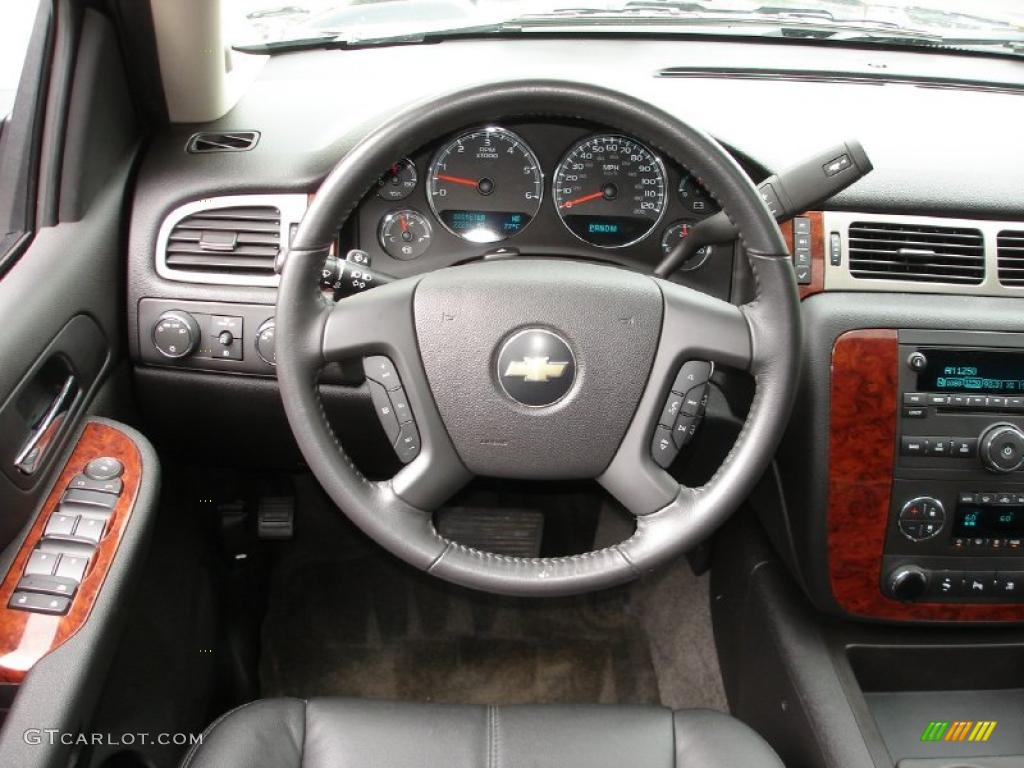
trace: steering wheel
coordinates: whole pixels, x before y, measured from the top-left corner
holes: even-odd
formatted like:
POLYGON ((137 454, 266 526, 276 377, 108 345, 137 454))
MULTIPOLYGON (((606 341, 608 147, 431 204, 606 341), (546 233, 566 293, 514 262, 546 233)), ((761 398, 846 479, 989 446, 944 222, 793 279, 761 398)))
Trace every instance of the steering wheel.
POLYGON ((769 463, 790 415, 797 377, 800 324, 795 278, 781 232, 749 178, 712 138, 636 98, 599 87, 561 81, 521 81, 471 88, 417 105, 376 128, 345 155, 322 184, 297 231, 283 265, 276 310, 278 380, 287 417, 307 464, 332 499, 363 531, 396 556, 433 575, 472 588, 511 595, 544 596, 579 593, 630 581, 702 541, 745 500, 769 463), (498 116, 510 118, 576 118, 606 125, 634 136, 698 176, 738 228, 754 277, 756 298, 740 307, 674 283, 617 267, 573 260, 517 258, 473 263, 406 278, 333 303, 323 298, 317 280, 335 233, 393 160, 415 151, 424 141, 498 116), (636 517, 636 530, 629 539, 601 550, 559 558, 520 558, 479 551, 441 537, 432 523, 432 513, 475 475, 541 479, 594 478, 636 517), (752 373, 756 389, 746 421, 729 455, 703 487, 683 487, 652 459, 652 440, 675 377, 690 360, 709 361, 752 373), (374 483, 363 476, 346 454, 326 418, 317 392, 318 373, 327 362, 366 357, 368 378, 402 384, 415 425, 405 439, 414 457, 390 480, 374 483))

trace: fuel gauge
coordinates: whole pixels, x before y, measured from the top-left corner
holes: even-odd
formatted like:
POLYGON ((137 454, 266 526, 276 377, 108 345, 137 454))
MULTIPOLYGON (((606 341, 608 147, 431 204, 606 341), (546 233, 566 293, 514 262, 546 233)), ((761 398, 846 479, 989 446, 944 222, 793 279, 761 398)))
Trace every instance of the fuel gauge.
POLYGON ((380 221, 379 236, 382 247, 392 257, 403 260, 410 260, 419 257, 429 249, 432 236, 432 228, 427 218, 415 210, 405 209, 387 215, 380 221))
POLYGON ((377 194, 381 199, 392 201, 400 201, 409 196, 415 189, 418 179, 416 166, 410 159, 406 158, 395 163, 379 178, 377 194))

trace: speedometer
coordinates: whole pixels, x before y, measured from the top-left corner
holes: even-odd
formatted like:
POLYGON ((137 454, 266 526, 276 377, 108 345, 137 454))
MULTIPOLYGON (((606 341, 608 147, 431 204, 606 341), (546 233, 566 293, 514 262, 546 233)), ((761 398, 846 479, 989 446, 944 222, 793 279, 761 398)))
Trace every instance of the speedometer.
POLYGON ((513 132, 500 128, 490 127, 476 130, 459 136, 441 148, 435 156, 428 171, 427 192, 431 208, 444 227, 454 234, 472 242, 488 243, 505 239, 523 230, 538 213, 543 195, 543 175, 538 160, 528 145, 513 132))
POLYGON ((570 149, 556 170, 553 186, 553 197, 559 216, 572 233, 586 242, 602 247, 620 247, 639 241, 652 231, 662 217, 666 204, 666 175, 663 163, 651 150, 631 138, 620 135, 598 135, 581 140, 570 149))

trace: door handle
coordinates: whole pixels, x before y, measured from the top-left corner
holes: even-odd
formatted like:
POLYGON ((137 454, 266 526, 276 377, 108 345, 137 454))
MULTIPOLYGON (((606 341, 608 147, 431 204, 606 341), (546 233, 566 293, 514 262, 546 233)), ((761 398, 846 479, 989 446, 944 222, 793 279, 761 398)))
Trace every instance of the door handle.
POLYGON ((77 380, 75 374, 69 374, 57 395, 35 426, 16 456, 14 465, 22 474, 31 475, 38 469, 46 455, 48 449, 61 429, 64 419, 78 392, 77 380))

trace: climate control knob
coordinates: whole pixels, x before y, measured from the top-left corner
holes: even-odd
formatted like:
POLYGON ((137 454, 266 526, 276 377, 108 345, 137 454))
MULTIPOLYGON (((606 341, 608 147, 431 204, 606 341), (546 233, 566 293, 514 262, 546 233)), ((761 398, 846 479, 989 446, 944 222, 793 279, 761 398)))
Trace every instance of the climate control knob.
POLYGON ((199 345, 201 334, 198 324, 193 316, 183 311, 174 310, 163 313, 159 318, 153 328, 152 339, 155 347, 160 354, 171 359, 180 359, 193 353, 199 345))
POLYGON ((982 462, 988 470, 999 473, 1007 473, 1015 471, 1024 466, 1024 433, 1017 426, 1007 423, 991 425, 981 436, 979 443, 979 452, 982 462))
POLYGON ((910 601, 917 600, 925 594, 928 584, 928 573, 916 565, 906 565, 894 569, 889 575, 888 583, 890 594, 898 600, 903 601, 910 601))

